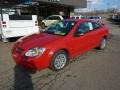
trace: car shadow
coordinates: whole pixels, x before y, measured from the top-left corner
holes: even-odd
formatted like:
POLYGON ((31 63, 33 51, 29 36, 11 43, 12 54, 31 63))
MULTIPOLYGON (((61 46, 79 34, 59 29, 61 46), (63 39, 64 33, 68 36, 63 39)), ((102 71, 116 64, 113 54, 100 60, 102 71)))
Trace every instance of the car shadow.
POLYGON ((32 81, 30 73, 31 74, 35 72, 31 72, 24 69, 16 65, 14 68, 14 90, 34 90, 32 81))

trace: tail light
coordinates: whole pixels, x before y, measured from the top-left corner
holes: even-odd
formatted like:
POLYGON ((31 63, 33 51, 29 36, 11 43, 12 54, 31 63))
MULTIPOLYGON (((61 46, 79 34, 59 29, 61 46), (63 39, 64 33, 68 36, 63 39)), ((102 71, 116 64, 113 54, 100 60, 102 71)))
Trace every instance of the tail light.
POLYGON ((3 21, 2 24, 3 28, 6 28, 7 26, 5 21, 3 21))
POLYGON ((35 21, 35 26, 38 26, 38 21, 35 21))
POLYGON ((8 25, 3 25, 3 28, 6 28, 7 26, 8 25))

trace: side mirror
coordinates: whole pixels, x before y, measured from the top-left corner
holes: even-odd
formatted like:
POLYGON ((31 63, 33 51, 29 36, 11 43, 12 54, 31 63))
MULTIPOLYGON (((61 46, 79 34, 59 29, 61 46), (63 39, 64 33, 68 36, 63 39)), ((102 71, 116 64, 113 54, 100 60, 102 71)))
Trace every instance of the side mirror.
POLYGON ((83 36, 85 34, 82 29, 78 29, 75 33, 74 37, 75 36, 76 37, 83 36))
POLYGON ((83 36, 85 34, 83 33, 77 33, 76 32, 75 37, 83 36))

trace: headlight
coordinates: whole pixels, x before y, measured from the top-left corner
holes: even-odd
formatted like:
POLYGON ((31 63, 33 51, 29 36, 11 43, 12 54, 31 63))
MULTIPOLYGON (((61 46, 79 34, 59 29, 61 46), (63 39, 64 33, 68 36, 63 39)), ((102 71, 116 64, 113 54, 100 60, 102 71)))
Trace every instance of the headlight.
POLYGON ((46 48, 33 48, 29 50, 25 53, 25 56, 29 57, 33 57, 40 56, 44 53, 45 49, 46 48))

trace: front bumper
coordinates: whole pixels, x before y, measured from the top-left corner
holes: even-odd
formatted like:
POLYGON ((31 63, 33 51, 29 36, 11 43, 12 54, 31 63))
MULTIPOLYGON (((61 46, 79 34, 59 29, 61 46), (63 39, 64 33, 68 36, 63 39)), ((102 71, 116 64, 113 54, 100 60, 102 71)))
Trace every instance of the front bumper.
POLYGON ((15 51, 16 49, 15 47, 12 51, 12 55, 14 60, 16 63, 17 64, 27 69, 36 70, 42 70, 40 69, 48 68, 50 64, 50 60, 51 56, 50 57, 49 52, 45 52, 42 56, 33 58, 29 58, 24 56, 25 51, 24 53, 24 51, 20 53, 19 51, 19 53, 15 51))

